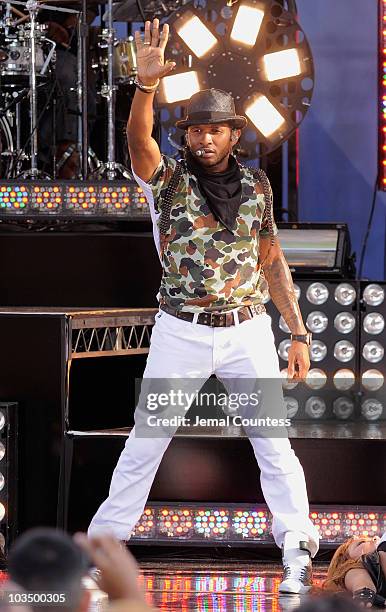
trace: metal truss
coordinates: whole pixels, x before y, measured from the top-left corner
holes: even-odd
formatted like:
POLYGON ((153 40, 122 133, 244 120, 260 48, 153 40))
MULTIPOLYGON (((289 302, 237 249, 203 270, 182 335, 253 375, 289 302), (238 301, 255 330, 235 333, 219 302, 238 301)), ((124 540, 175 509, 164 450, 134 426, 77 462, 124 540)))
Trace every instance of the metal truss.
POLYGON ((73 359, 108 356, 143 354, 148 353, 150 344, 151 330, 157 309, 144 308, 146 309, 105 310, 71 313, 71 358, 73 359))

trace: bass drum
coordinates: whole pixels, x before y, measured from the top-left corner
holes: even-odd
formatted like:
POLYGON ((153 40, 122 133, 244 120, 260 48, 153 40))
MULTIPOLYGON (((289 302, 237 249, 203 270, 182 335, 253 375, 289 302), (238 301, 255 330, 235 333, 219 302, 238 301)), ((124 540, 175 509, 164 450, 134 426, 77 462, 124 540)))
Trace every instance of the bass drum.
POLYGON ((11 129, 9 123, 5 117, 0 117, 0 179, 7 179, 12 178, 12 168, 14 157, 14 147, 11 129))

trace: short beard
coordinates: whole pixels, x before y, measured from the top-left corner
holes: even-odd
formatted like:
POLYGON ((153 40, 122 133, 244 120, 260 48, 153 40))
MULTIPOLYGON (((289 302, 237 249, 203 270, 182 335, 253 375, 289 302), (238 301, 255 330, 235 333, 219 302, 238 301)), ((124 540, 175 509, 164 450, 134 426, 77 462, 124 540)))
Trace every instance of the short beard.
POLYGON ((227 151, 229 152, 224 153, 224 155, 217 160, 209 163, 202 163, 203 161, 200 157, 194 156, 198 160, 196 161, 205 168, 211 168, 215 167, 220 164, 228 157, 231 155, 232 151, 227 151))

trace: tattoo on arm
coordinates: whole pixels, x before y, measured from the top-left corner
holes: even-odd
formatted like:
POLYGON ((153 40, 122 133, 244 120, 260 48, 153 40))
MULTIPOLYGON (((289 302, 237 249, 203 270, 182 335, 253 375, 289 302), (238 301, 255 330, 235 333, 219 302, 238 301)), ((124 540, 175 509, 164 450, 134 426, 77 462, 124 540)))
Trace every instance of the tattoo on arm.
POLYGON ((264 275, 268 283, 271 298, 293 334, 304 334, 308 331, 305 328, 293 285, 292 276, 283 254, 281 254, 263 266, 264 275))

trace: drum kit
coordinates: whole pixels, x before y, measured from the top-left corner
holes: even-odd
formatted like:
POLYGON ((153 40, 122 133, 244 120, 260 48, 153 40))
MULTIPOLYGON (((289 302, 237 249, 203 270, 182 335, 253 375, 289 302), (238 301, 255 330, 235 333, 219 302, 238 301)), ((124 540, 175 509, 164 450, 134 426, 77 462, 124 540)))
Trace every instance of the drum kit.
POLYGON ((88 28, 86 20, 87 4, 86 0, 77 3, 72 0, 46 0, 44 4, 38 1, 0 0, 0 179, 55 179, 59 169, 71 152, 65 151, 62 159, 54 160, 49 173, 40 168, 39 151, 40 121, 43 114, 41 98, 46 106, 55 106, 55 86, 51 86, 55 81, 56 43, 48 38, 47 25, 39 22, 39 12, 44 9, 75 14, 77 18, 77 69, 78 137, 75 146, 79 154, 79 179, 100 178, 113 179, 131 176, 128 167, 116 161, 116 91, 123 86, 132 85, 137 72, 135 44, 132 36, 122 40, 117 39, 113 21, 132 21, 155 16, 164 17, 180 6, 182 0, 174 0, 167 4, 152 0, 144 4, 131 0, 114 3, 110 0, 101 1, 106 4, 100 31, 93 55, 89 57, 89 47, 88 28), (107 160, 101 161, 90 147, 87 105, 88 90, 87 85, 89 64, 95 72, 99 86, 99 93, 105 100, 105 122, 107 126, 107 160), (27 127, 25 118, 28 114, 27 127))

